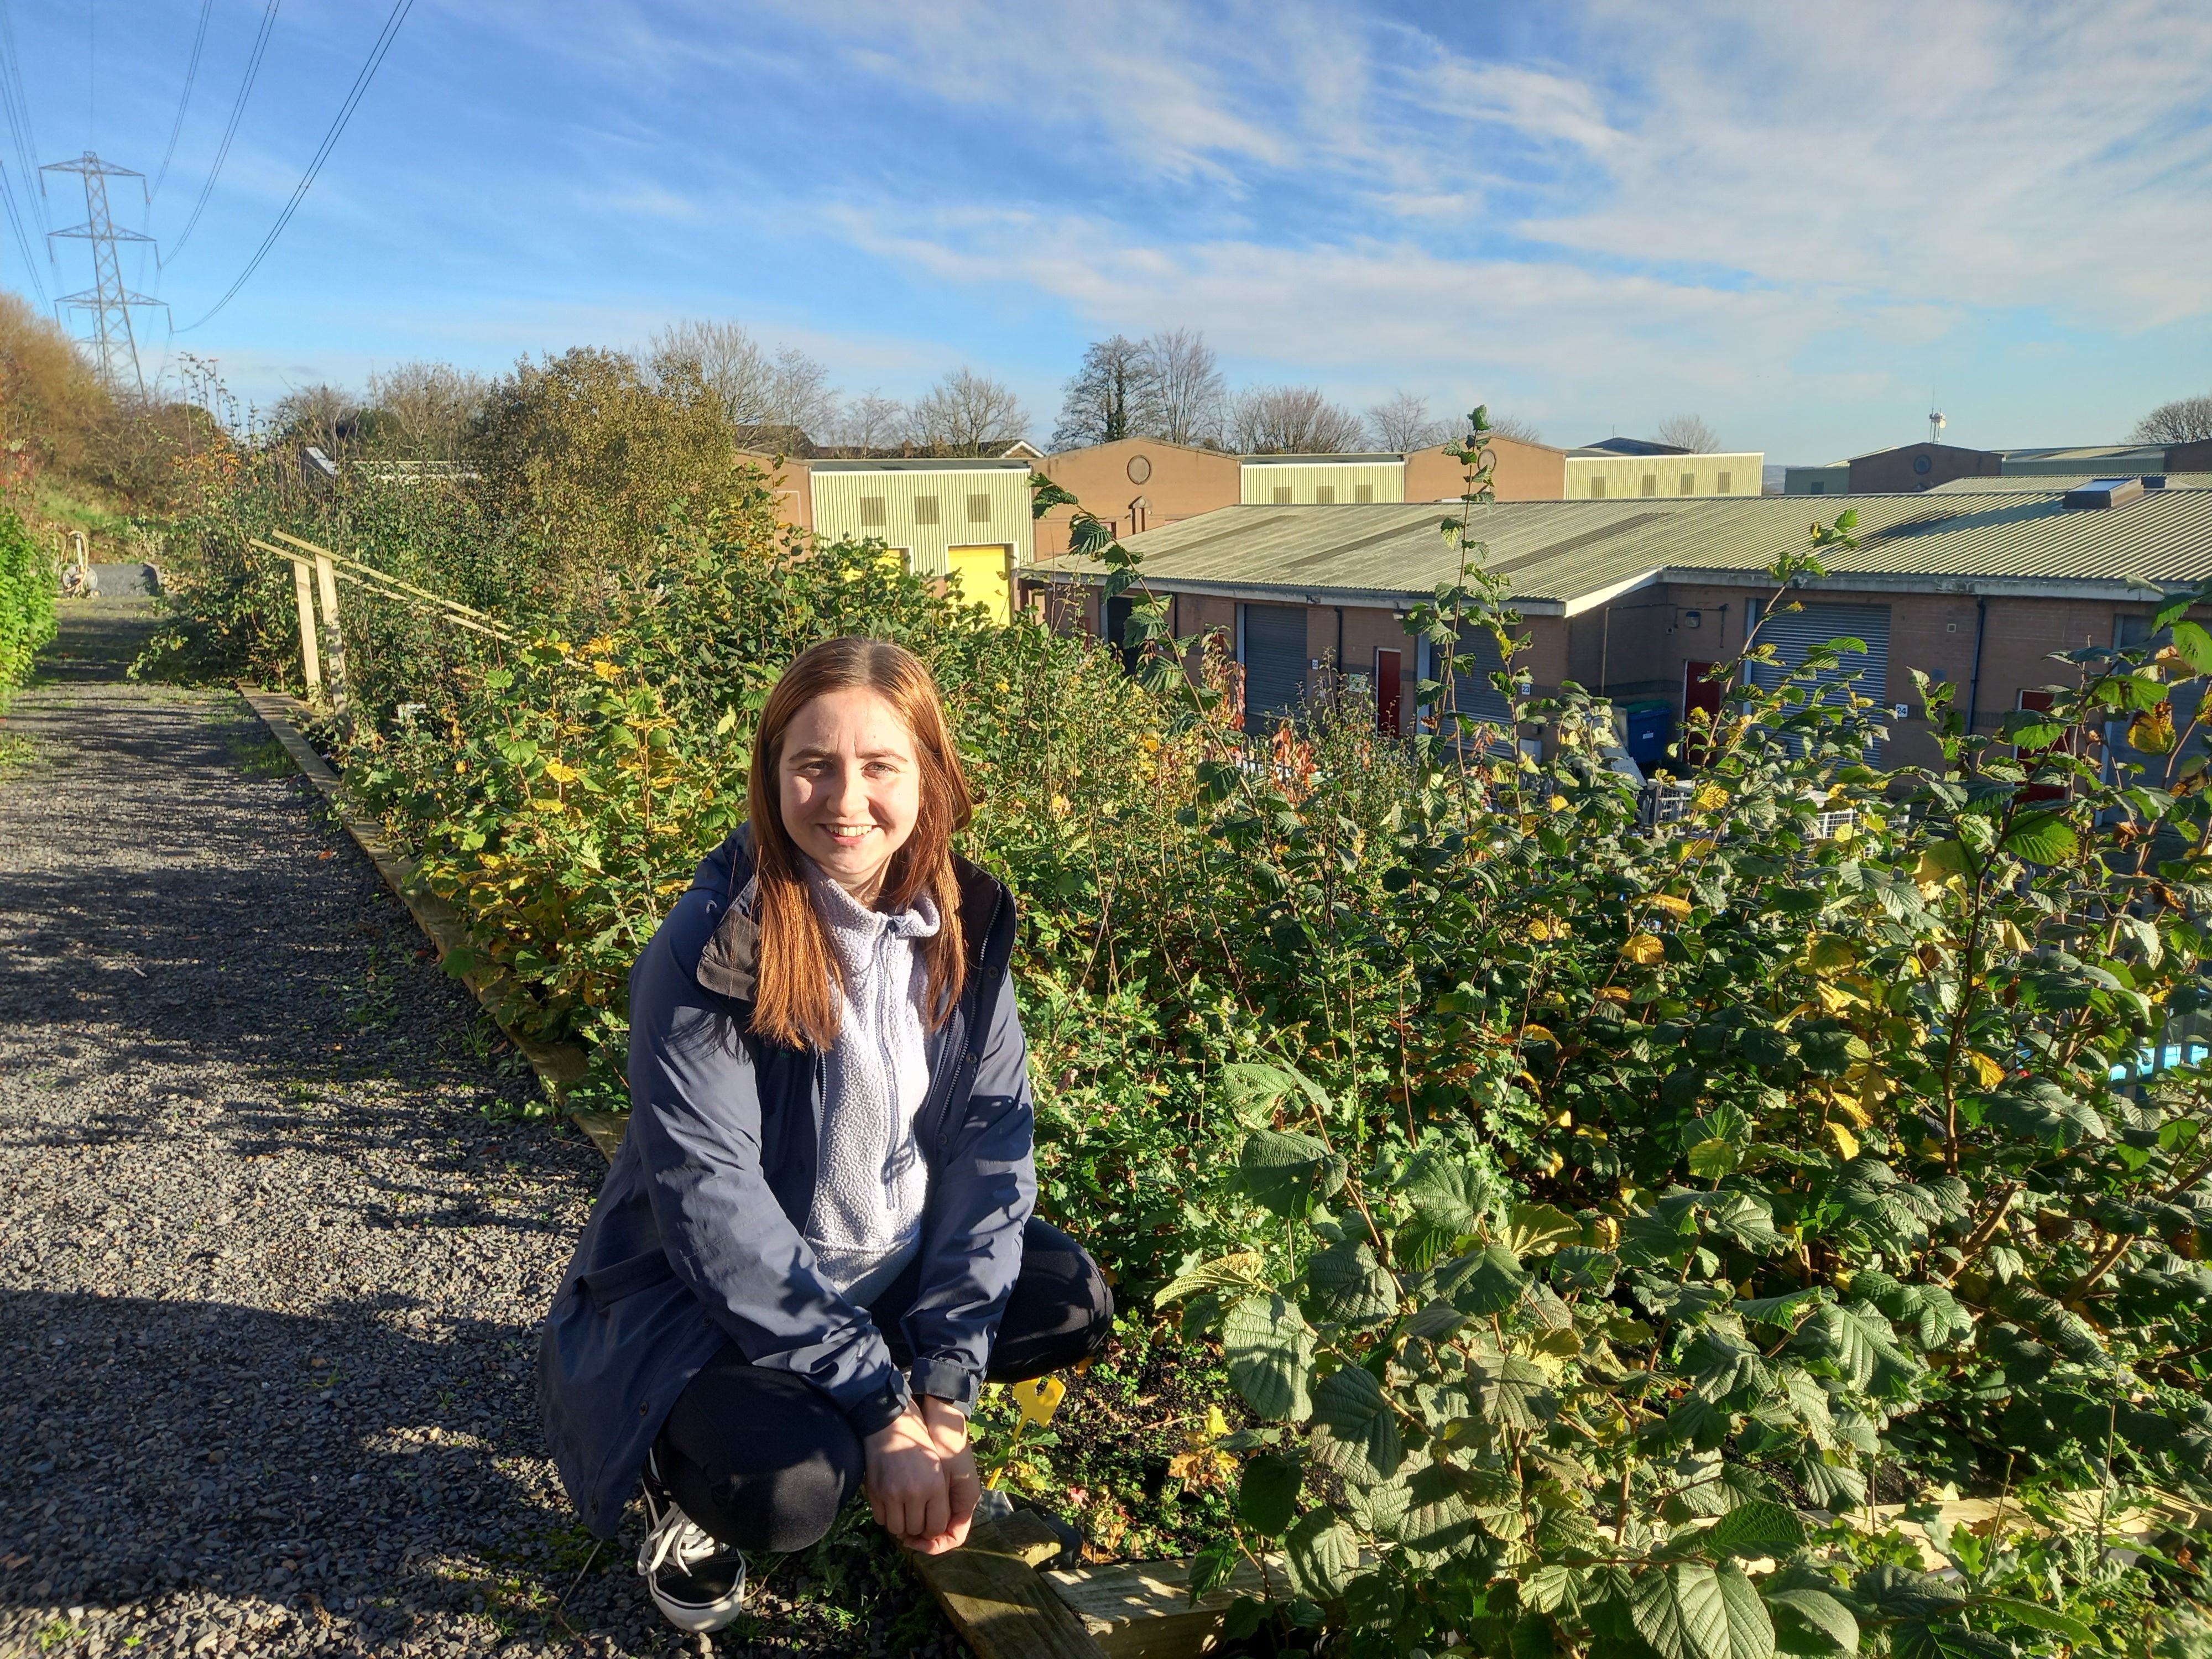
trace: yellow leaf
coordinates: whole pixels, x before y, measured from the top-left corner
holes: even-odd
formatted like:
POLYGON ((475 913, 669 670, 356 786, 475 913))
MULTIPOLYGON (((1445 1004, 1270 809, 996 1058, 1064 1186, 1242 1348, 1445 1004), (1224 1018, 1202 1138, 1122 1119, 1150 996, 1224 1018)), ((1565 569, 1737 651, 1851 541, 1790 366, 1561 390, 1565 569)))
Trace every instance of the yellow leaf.
POLYGON ((1648 902, 1678 920, 1687 920, 1692 913, 1692 907, 1688 901, 1672 895, 1661 893, 1648 896, 1648 902))
POLYGON ((1630 937, 1623 945, 1623 953, 1632 962, 1638 965, 1652 965, 1664 960, 1663 942, 1656 935, 1647 933, 1639 933, 1630 937))
POLYGON ((1692 805, 1693 810, 1701 812, 1715 811, 1726 805, 1729 798, 1727 791, 1719 786, 1708 783, 1699 787, 1692 797, 1692 805))
POLYGON ((1966 1056, 1967 1062, 1981 1086, 1986 1089, 1997 1087, 2003 1081, 2006 1074, 2004 1070, 1997 1062, 1989 1056, 1976 1051, 1969 1051, 1966 1056))
POLYGON ((1552 1031, 1544 1026, 1532 1022, 1522 1026, 1519 1039, 1523 1042, 1539 1041, 1551 1042, 1558 1041, 1552 1031))
POLYGON ((1856 966, 1859 959, 1856 948, 1847 940, 1832 933, 1816 936, 1808 945, 1804 965, 1815 973, 1838 973, 1856 966))
POLYGON ((1999 921, 1996 930, 2000 942, 2007 949, 2018 951, 2026 951, 2032 948, 2030 941, 2018 927, 2009 920, 1999 921))
POLYGON ((1207 1413, 1206 1434, 1209 1443, 1227 1437, 1233 1431, 1219 1405, 1209 1405, 1207 1413))
POLYGON ((1831 1121, 1826 1126, 1830 1136, 1841 1156, 1847 1161, 1855 1158, 1859 1154, 1860 1145, 1856 1136, 1841 1124, 1831 1121))
POLYGON ((557 783, 563 785, 575 781, 580 775, 579 770, 559 761, 548 761, 544 769, 545 775, 557 783))
POLYGON ((1613 986, 1605 986, 1598 988, 1595 994, 1600 1000, 1627 1002, 1631 998, 1630 991, 1623 988, 1613 986))
POLYGON ((1858 1005, 1862 999, 1843 988, 1820 981, 1814 987, 1816 995, 1823 1009, 1830 1014, 1840 1014, 1858 1005))
POLYGON ((1055 1377, 1048 1376, 1012 1384, 1009 1391, 1027 1421, 1041 1429, 1050 1423, 1066 1394, 1066 1384, 1055 1377))
POLYGON ((2151 709, 2137 714, 2128 727, 2128 743, 2144 753, 2164 754, 2171 752, 2178 744, 2171 701, 2161 701, 2151 709))
POLYGON ((605 659, 599 659, 591 663, 594 673, 605 681, 611 682, 622 677, 623 670, 619 665, 605 659))

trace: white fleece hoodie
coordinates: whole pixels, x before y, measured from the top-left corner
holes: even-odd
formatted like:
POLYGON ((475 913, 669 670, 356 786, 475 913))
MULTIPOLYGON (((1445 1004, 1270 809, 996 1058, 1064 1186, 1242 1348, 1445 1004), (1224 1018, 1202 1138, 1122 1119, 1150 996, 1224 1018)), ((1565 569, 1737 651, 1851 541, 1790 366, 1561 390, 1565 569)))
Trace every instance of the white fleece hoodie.
POLYGON ((826 1280, 852 1301, 864 1305, 883 1291, 919 1250, 928 1176, 916 1139, 915 1118, 927 1092, 925 1006, 927 965, 915 944, 939 932, 939 912, 926 894, 902 915, 866 908, 810 863, 807 874, 815 904, 838 954, 845 978, 839 1036, 825 1060, 824 1108, 816 1191, 804 1233, 826 1280))

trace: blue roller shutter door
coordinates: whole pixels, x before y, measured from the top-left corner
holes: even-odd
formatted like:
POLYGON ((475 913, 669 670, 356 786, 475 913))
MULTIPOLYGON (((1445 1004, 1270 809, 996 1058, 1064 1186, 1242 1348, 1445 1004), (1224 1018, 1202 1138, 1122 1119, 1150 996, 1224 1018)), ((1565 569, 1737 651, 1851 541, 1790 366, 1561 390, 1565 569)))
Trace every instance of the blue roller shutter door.
POLYGON ((1856 638, 1866 643, 1865 653, 1844 651, 1836 667, 1817 671, 1815 680, 1821 702, 1841 703, 1845 698, 1847 687, 1879 705, 1887 704, 1887 661, 1891 613, 1887 606, 1862 606, 1808 603, 1798 611, 1773 608, 1760 619, 1755 641, 1776 646, 1778 664, 1752 665, 1753 682, 1768 690, 1778 686, 1787 672, 1801 667, 1810 650, 1838 638, 1856 638))
POLYGON ((1240 629, 1241 658, 1245 677, 1246 731, 1261 732, 1274 719, 1295 714, 1303 694, 1308 669, 1306 611, 1302 607, 1252 604, 1241 606, 1240 629))

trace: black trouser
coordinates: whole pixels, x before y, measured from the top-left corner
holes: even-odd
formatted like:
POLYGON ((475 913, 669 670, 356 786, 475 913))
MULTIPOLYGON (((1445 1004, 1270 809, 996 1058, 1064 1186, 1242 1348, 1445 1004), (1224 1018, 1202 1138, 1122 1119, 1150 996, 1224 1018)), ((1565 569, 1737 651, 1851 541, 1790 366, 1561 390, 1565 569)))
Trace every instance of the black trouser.
MULTIPOLYGON (((727 1546, 748 1551, 788 1552, 811 1546, 827 1533, 842 1505, 860 1483, 866 1464, 860 1442, 828 1394, 789 1372, 749 1364, 734 1344, 729 1344, 695 1376, 672 1407, 655 1445, 659 1467, 672 1492, 690 1517, 727 1546)), ((1066 1234, 1034 1217, 1024 1229, 1020 1271, 993 1346, 988 1378, 998 1383, 1027 1380, 1074 1364, 1100 1351, 1111 1330, 1112 1293, 1087 1254, 1066 1234)), ((912 1363, 899 1324, 918 1289, 918 1269, 912 1265, 869 1310, 896 1364, 912 1363)))

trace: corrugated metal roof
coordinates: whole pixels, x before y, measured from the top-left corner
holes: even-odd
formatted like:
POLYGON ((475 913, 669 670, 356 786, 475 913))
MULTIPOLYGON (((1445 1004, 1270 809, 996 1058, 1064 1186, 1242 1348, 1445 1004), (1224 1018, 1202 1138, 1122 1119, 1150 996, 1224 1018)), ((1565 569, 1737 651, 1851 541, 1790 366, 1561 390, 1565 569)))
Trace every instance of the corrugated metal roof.
MULTIPOLYGON (((2109 510, 2062 507, 2055 493, 2008 490, 1856 497, 1810 509, 1808 496, 1652 498, 1502 503, 1477 514, 1474 535, 1488 544, 1487 568, 1509 577, 1515 600, 1541 611, 1580 611, 1623 589, 1661 576, 1758 581, 1779 556, 1805 548, 1814 513, 1826 521, 1845 509, 1858 513, 1860 548, 1823 556, 1838 586, 1890 575, 1912 581, 2120 586, 2130 577, 2176 585, 2212 577, 2212 490, 2156 492, 2109 510)), ((1435 504, 1227 507, 1128 538, 1148 578, 1166 586, 1221 591, 1279 590, 1322 603, 1415 600, 1455 577, 1459 558, 1438 529, 1444 515, 1435 504)), ((1047 569, 1097 575, 1103 567, 1071 558, 1047 569)))

